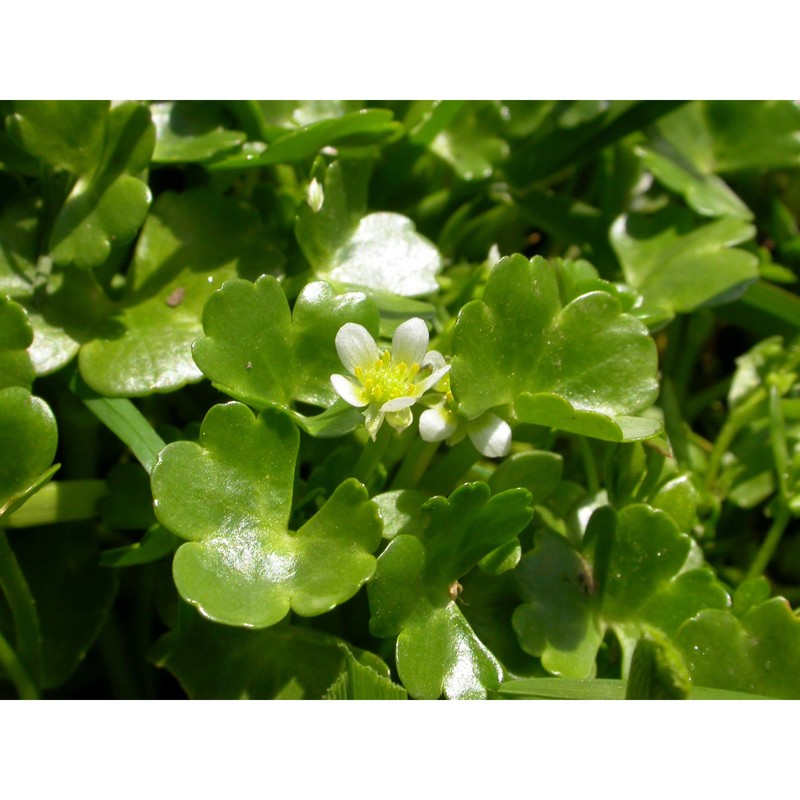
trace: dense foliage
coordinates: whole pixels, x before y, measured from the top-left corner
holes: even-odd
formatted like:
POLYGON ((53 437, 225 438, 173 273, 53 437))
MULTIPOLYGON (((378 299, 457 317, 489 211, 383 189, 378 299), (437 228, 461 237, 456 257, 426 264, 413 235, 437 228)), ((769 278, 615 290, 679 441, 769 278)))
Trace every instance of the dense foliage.
POLYGON ((0 694, 9 697, 121 697, 406 699, 513 697, 608 698, 800 697, 800 420, 800 227, 800 105, 790 102, 241 102, 0 102, 0 694))

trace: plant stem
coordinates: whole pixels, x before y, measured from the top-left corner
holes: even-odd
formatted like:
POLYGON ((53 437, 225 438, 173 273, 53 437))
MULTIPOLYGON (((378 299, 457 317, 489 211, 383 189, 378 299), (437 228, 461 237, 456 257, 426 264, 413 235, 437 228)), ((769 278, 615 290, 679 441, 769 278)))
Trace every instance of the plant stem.
POLYGON ((460 479, 468 473, 470 469, 481 457, 469 438, 465 438, 449 450, 445 456, 431 469, 424 476, 423 484, 425 489, 434 494, 446 495, 457 485, 460 479))
POLYGON ((712 491, 715 489, 722 460, 739 431, 758 415, 759 407, 767 397, 767 391, 763 388, 759 388, 745 403, 731 413, 722 428, 715 442, 710 456, 706 473, 706 488, 712 491))
POLYGON ((754 578, 762 575, 765 571, 774 554, 791 517, 789 509, 781 502, 772 524, 753 561, 747 573, 746 578, 754 578))
POLYGON ((383 456, 392 434, 391 428, 387 425, 383 425, 379 431, 375 440, 369 439, 366 444, 354 468, 353 475, 364 484, 370 478, 383 456))
POLYGON ((22 663, 1 632, 0 635, 0 664, 8 677, 14 684, 20 699, 39 699, 39 692, 22 663))
POLYGON ((590 443, 582 436, 577 436, 576 438, 583 462, 586 476, 588 490, 591 494, 595 494, 599 491, 600 485, 596 461, 590 443))
POLYGON ((415 440, 403 461, 392 483, 390 488, 394 490, 401 489, 407 489, 415 487, 425 473, 439 447, 439 442, 427 442, 420 437, 415 440))

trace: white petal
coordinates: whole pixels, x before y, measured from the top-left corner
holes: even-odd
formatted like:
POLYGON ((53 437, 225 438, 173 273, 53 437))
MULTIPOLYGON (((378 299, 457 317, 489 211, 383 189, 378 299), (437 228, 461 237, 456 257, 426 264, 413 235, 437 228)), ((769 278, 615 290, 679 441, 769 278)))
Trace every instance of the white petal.
POLYGON ((421 364, 425 356, 429 340, 429 336, 426 324, 421 318, 412 318, 402 323, 395 331, 392 341, 392 361, 396 364, 403 362, 408 365, 415 363, 421 364))
POLYGON ((433 371, 440 369, 446 365, 445 357, 438 351, 432 350, 425 355, 424 359, 420 363, 421 367, 430 367, 433 371))
POLYGON ((395 398, 384 403, 380 408, 381 412, 387 413, 399 411, 403 409, 411 407, 416 401, 416 397, 405 397, 395 398))
POLYGON ((410 408, 406 408, 399 411, 390 413, 386 415, 386 422, 393 427, 396 431, 401 432, 408 428, 411 424, 413 420, 413 414, 410 408))
POLYGON ((470 438, 478 451, 488 458, 499 458, 508 454, 511 445, 512 433, 510 426, 504 421, 495 415, 487 412, 468 424, 468 431, 470 438))
POLYGON ((363 386, 342 375, 334 374, 329 377, 334 388, 341 398, 351 405, 357 407, 362 407, 368 405, 369 401, 369 397, 363 386))
POLYGON ((419 429, 422 439, 429 442, 436 442, 441 441, 453 435, 458 427, 458 421, 455 415, 447 412, 443 407, 425 410, 420 416, 419 423, 419 429))
POLYGON ((368 407, 365 413, 365 426, 372 440, 374 441, 381 426, 384 420, 385 416, 374 403, 368 407))
POLYGON ((423 393, 440 381, 442 377, 449 372, 451 365, 448 364, 443 367, 433 372, 433 373, 416 384, 423 393))
POLYGON ((335 341, 337 352, 342 362, 348 371, 354 372, 356 367, 367 369, 380 357, 380 353, 373 337, 363 326, 353 323, 347 323, 338 330, 335 341))

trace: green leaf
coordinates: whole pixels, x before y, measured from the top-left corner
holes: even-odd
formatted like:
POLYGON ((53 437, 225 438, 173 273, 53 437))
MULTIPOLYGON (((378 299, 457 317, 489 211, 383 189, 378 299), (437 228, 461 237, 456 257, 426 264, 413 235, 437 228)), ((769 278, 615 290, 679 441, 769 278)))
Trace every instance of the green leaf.
POLYGON ((696 520, 697 509, 700 497, 689 475, 682 475, 668 481, 658 491, 652 501, 653 507, 663 510, 670 515, 680 531, 689 533, 696 520))
POLYGON ((596 588, 592 582, 591 568, 582 556, 561 536, 545 530, 536 534, 536 549, 522 559, 516 574, 521 598, 526 602, 513 613, 512 622, 522 648, 527 653, 541 657, 543 667, 553 674, 580 679, 593 675, 595 658, 603 636, 602 626, 596 616, 596 588))
POLYGON ((335 146, 339 148, 373 146, 380 145, 396 137, 402 129, 398 123, 394 122, 392 113, 384 109, 368 109, 345 115, 336 119, 320 120, 277 137, 266 147, 252 148, 241 154, 226 157, 211 166, 215 170, 256 168, 279 163, 292 162, 314 157, 319 151, 328 146, 335 146))
POLYGON ((371 555, 381 540, 381 526, 376 507, 368 500, 366 489, 353 478, 342 483, 321 510, 295 533, 288 529, 299 435, 290 417, 277 409, 266 409, 256 418, 245 405, 231 403, 211 408, 200 431, 200 444, 178 442, 168 445, 160 455, 151 477, 157 519, 170 530, 188 541, 177 552, 172 570, 180 595, 210 619, 232 625, 260 628, 276 624, 292 609, 302 616, 320 615, 352 597, 375 570, 375 558, 371 555))
MULTIPOLYGON (((340 638, 309 628, 284 624, 260 631, 237 629, 211 623, 194 615, 187 630, 168 633, 156 645, 152 660, 156 665, 168 669, 180 682, 189 697, 197 699, 274 699, 291 683, 296 689, 295 698, 321 699, 346 665, 346 656, 340 638)), ((389 677, 388 669, 375 655, 355 649, 360 661, 385 679, 389 677)))
POLYGON ((373 634, 384 637, 397 636, 396 653, 398 674, 411 697, 433 699, 443 694, 449 698, 480 698, 499 685, 501 670, 499 663, 475 635, 456 603, 459 590, 458 580, 486 555, 514 538, 530 522, 529 494, 523 490, 511 490, 491 497, 487 484, 473 483, 460 487, 449 498, 435 497, 423 506, 424 521, 418 537, 407 534, 397 534, 378 560, 378 568, 368 587, 371 614, 370 629, 373 634))
POLYGON ((622 646, 625 665, 629 664, 637 640, 647 625, 672 637, 684 621, 706 608, 726 608, 731 601, 709 568, 689 568, 690 538, 680 532, 667 514, 642 504, 626 506, 617 515, 607 506, 594 512, 585 535, 585 553, 578 553, 565 539, 547 530, 537 534, 537 547, 521 561, 517 574, 521 597, 526 602, 514 612, 513 623, 524 651, 541 656, 543 666, 552 673, 582 680, 593 675, 595 656, 607 628, 613 629, 622 646))
POLYGON ((55 417, 48 405, 41 399, 32 395, 24 387, 8 387, 0 391, 0 517, 11 512, 50 478, 55 470, 51 466, 55 454, 58 435, 55 417))
POLYGON ((10 200, 3 204, 0 219, 0 294, 5 294, 14 299, 25 297, 31 293, 36 264, 39 252, 38 232, 39 204, 33 197, 15 201, 10 200))
POLYGON ((145 534, 140 542, 127 546, 105 550, 101 555, 99 561, 100 565, 106 567, 123 567, 138 566, 151 563, 165 558, 175 552, 181 544, 181 540, 160 525, 153 525, 145 534))
POLYGON ((491 177, 494 169, 508 156, 509 148, 505 140, 498 135, 502 126, 500 104, 496 102, 476 102, 464 103, 459 112, 446 127, 435 136, 430 144, 430 149, 453 167, 457 174, 464 180, 483 180, 491 177))
POLYGON ((346 663, 345 668, 323 698, 330 700, 400 700, 407 699, 407 693, 405 689, 393 683, 370 667, 358 662, 346 646, 340 645, 345 652, 346 663))
POLYGON ((729 611, 712 609, 706 610, 684 623, 675 637, 676 644, 683 654, 695 683, 726 690, 752 693, 786 699, 800 699, 800 685, 797 679, 797 665, 800 661, 800 621, 783 598, 777 597, 750 608, 740 619, 729 611))
POLYGON ((8 387, 17 386, 30 389, 34 378, 34 372, 30 357, 27 351, 33 340, 33 333, 24 309, 17 303, 0 294, 0 390, 8 387))
POLYGON ((626 684, 623 680, 610 679, 572 680, 561 678, 528 678, 505 681, 500 688, 498 693, 503 697, 519 699, 552 699, 575 700, 621 700, 625 698, 626 684))
POLYGON ((153 163, 198 162, 204 161, 233 148, 245 141, 246 135, 240 131, 227 129, 224 112, 219 104, 207 101, 178 101, 151 104, 150 108, 156 131, 156 139, 153 163))
POLYGON ((35 599, 43 637, 43 687, 58 687, 73 673, 100 632, 116 593, 116 579, 112 573, 99 567, 94 524, 75 523, 28 530, 14 534, 12 545, 35 599))
POLYGON ((543 503, 555 490, 561 479, 563 471, 563 459, 559 454, 535 450, 527 452, 513 454, 503 460, 490 477, 488 482, 493 494, 514 488, 525 488, 531 495, 531 504, 536 505, 543 503))
POLYGON ((642 147, 637 148, 637 153, 656 178, 668 188, 684 197, 687 204, 700 215, 712 217, 723 217, 728 216, 747 221, 752 220, 753 214, 749 209, 722 179, 712 173, 704 172, 702 168, 692 162, 687 154, 679 151, 666 142, 656 142, 654 148, 642 147))
POLYGON ((114 244, 124 243, 134 236, 144 221, 151 199, 149 187, 136 176, 148 167, 155 140, 155 132, 147 107, 142 104, 130 102, 113 107, 108 114, 102 154, 94 165, 82 173, 55 221, 50 239, 50 247, 54 261, 61 265, 73 263, 80 268, 97 267, 106 260, 114 244))
POLYGON ((691 312, 701 307, 728 302, 743 294, 747 287, 758 278, 758 258, 754 255, 735 247, 753 237, 755 230, 749 223, 729 217, 697 226, 691 213, 678 207, 668 206, 653 215, 627 214, 617 219, 611 228, 611 242, 621 262, 627 283, 643 295, 645 308, 640 313, 657 316, 691 312))
POLYGON ((666 636, 654 629, 645 629, 636 646, 632 659, 625 698, 634 700, 641 699, 686 699, 690 696, 692 684, 688 670, 680 654, 666 636))
POLYGON ((112 314, 95 327, 93 340, 82 347, 79 358, 80 371, 86 383, 102 395, 134 397, 174 390, 203 377, 192 359, 190 344, 202 334, 201 316, 206 300, 224 281, 238 276, 253 277, 280 267, 282 260, 270 247, 263 227, 252 208, 202 189, 179 195, 168 193, 160 196, 145 224, 137 246, 123 299, 112 314))
POLYGON ((216 387, 233 397, 260 408, 274 403, 287 408, 294 399, 329 408, 339 399, 330 382, 330 374, 343 371, 335 346, 335 334, 347 321, 362 324, 376 336, 378 331, 378 311, 363 293, 338 293, 325 282, 312 282, 304 288, 297 300, 292 315, 281 285, 272 276, 264 276, 254 284, 241 280, 228 282, 210 297, 203 312, 204 336, 196 341, 193 348, 195 362, 216 387))
POLYGON ((156 523, 153 510, 148 471, 133 462, 113 465, 107 477, 107 494, 98 501, 98 511, 105 526, 116 530, 147 530, 156 523))
POLYGON ((92 413, 122 441, 126 444, 145 469, 150 472, 155 464, 158 454, 164 445, 163 441, 131 401, 124 398, 108 398, 100 396, 87 387, 79 379, 74 382, 73 389, 92 413))
POLYGON ((383 538, 392 539, 399 534, 412 534, 416 535, 420 532, 423 520, 422 507, 429 498, 425 493, 419 491, 407 489, 400 489, 379 494, 371 499, 378 506, 383 525, 383 538))
POLYGON ((67 170, 77 175, 89 172, 100 157, 104 145, 107 119, 110 105, 109 101, 17 101, 15 105, 15 112, 8 120, 9 131, 15 140, 29 153, 55 167, 67 170))
POLYGON ((800 128, 800 110, 793 101, 696 101, 681 108, 658 121, 657 129, 659 135, 686 154, 706 173, 726 173, 752 169, 763 170, 800 165, 800 143, 796 134, 800 128))
POLYGON ((550 264, 539 256, 530 261, 519 254, 500 260, 491 272, 482 300, 470 302, 461 310, 454 331, 451 382, 461 412, 471 419, 496 406, 514 404, 518 420, 615 441, 644 438, 655 435, 660 428, 656 421, 631 417, 651 404, 657 395, 655 346, 641 322, 622 312, 618 299, 604 291, 586 293, 562 307, 556 273, 550 264))
POLYGON ((335 162, 326 169, 316 168, 313 179, 321 189, 322 201, 319 205, 301 204, 296 225, 297 240, 317 275, 326 280, 379 292, 386 292, 408 297, 427 295, 439 289, 435 277, 443 267, 440 254, 432 243, 416 232, 413 221, 399 213, 381 212, 364 215, 366 175, 363 168, 335 162))

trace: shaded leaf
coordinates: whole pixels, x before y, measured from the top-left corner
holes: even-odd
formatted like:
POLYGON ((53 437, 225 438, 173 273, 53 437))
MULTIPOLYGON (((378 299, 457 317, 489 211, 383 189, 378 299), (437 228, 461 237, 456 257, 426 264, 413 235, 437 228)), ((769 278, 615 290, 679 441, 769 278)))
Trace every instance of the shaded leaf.
POLYGON ((180 195, 166 193, 160 196, 145 224, 137 246, 123 299, 110 316, 95 327, 93 339, 81 348, 79 363, 81 374, 88 385, 103 395, 133 397, 174 390, 203 377, 192 359, 190 344, 202 334, 201 315, 206 300, 224 281, 238 276, 253 277, 280 267, 282 260, 270 247, 262 225, 251 208, 203 189, 180 195))
MULTIPOLYGON (((157 642, 151 658, 156 665, 168 669, 178 680, 191 699, 268 699, 276 697, 291 683, 294 689, 293 698, 321 699, 345 666, 346 658, 341 639, 309 628, 284 624, 257 631, 231 628, 209 622, 194 615, 187 630, 170 632, 157 642)), ((360 661, 386 679, 390 676, 388 669, 374 654, 353 649, 360 661)))
POLYGON ((150 107, 156 130, 156 140, 153 155, 154 163, 190 162, 203 161, 241 144, 246 138, 245 133, 227 128, 224 114, 220 105, 209 101, 184 101, 152 103, 150 107))

